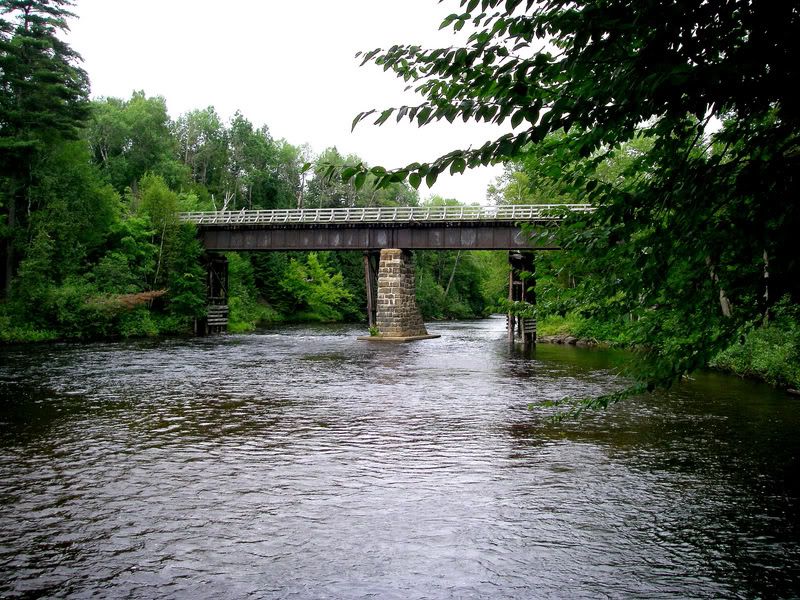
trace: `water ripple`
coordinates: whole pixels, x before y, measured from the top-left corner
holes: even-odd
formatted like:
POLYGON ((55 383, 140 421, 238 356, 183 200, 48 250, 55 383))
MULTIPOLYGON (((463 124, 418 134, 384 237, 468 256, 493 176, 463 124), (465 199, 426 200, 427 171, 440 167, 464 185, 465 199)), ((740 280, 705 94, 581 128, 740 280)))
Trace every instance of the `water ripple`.
POLYGON ((545 409, 528 410, 528 403, 607 392, 625 384, 615 373, 624 353, 541 346, 533 356, 507 348, 500 318, 485 321, 437 325, 443 338, 410 345, 388 346, 356 342, 356 327, 292 327, 218 338, 2 349, 0 361, 0 596, 257 598, 790 597, 800 594, 800 553, 798 472, 800 407, 788 398, 756 385, 709 374, 663 395, 635 399, 608 412, 589 414, 576 421, 554 425, 545 409))

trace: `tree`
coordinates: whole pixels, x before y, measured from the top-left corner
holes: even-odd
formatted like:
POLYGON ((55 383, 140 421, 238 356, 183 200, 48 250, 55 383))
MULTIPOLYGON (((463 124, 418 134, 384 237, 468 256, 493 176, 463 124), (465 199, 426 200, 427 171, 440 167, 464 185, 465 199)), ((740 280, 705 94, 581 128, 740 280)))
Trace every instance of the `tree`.
POLYGON ((93 102, 90 121, 85 132, 95 160, 115 188, 122 194, 129 187, 135 191, 139 181, 147 172, 163 177, 169 185, 175 187, 187 180, 186 168, 178 162, 178 146, 170 131, 171 123, 164 98, 159 96, 148 98, 143 91, 133 92, 131 99, 106 98, 93 102))
MULTIPOLYGON (((487 197, 497 204, 545 204, 582 202, 573 186, 565 185, 576 171, 585 168, 587 160, 571 143, 571 138, 562 132, 549 133, 540 143, 526 145, 516 157, 506 162, 504 172, 487 191, 487 197)), ((632 180, 627 180, 625 175, 634 166, 634 162, 653 148, 653 139, 639 136, 619 145, 615 151, 605 153, 602 162, 595 164, 594 178, 619 187, 628 185, 632 180)))
MULTIPOLYGON (((428 50, 411 44, 366 52, 362 62, 373 63, 405 79, 425 100, 418 105, 384 109, 374 122, 380 125, 394 115, 423 125, 442 118, 509 123, 516 129, 477 148, 453 151, 433 161, 377 174, 383 184, 405 177, 416 187, 424 177, 430 185, 442 171, 462 172, 469 167, 516 159, 528 144, 538 144, 554 133, 564 138, 544 154, 552 165, 561 165, 563 190, 574 198, 593 202, 598 210, 574 227, 564 227, 563 244, 584 256, 596 272, 606 273, 605 285, 595 291, 609 300, 603 310, 634 311, 640 316, 639 339, 650 361, 637 373, 647 388, 668 383, 703 364, 751 324, 767 318, 772 304, 787 292, 795 303, 800 299, 800 267, 795 238, 800 222, 798 179, 800 163, 800 107, 798 92, 800 10, 795 3, 740 0, 667 0, 634 4, 621 0, 504 0, 460 0, 461 12, 448 16, 441 25, 471 31, 464 46, 428 50), (652 147, 634 160, 624 174, 626 186, 603 179, 601 165, 623 144, 642 136, 653 139, 652 147), (708 127, 719 122, 716 134, 708 127)), ((356 178, 367 169, 356 165, 342 175, 356 178)), ((357 115, 355 125, 375 110, 357 115)))
POLYGON ((68 275, 80 272, 86 263, 94 262, 103 251, 111 228, 119 218, 121 205, 119 196, 91 163, 86 145, 78 140, 57 145, 38 161, 34 168, 32 182, 28 192, 30 211, 28 234, 32 238, 42 233, 51 240, 58 252, 50 264, 50 280, 59 281, 68 275))
POLYGON ((307 320, 328 322, 341 320, 353 296, 345 287, 342 272, 334 274, 328 266, 325 256, 311 251, 306 257, 304 262, 292 258, 280 284, 287 294, 294 299, 295 305, 293 312, 294 316, 307 320))
POLYGON ((290 207, 295 204, 296 182, 285 182, 278 176, 282 145, 274 140, 266 126, 257 128, 238 111, 232 119, 228 131, 228 163, 225 186, 226 197, 232 201, 227 209, 246 208, 250 209, 259 208, 269 209, 290 207))
MULTIPOLYGON (((323 208, 372 207, 389 206, 413 206, 418 204, 418 194, 403 182, 386 182, 382 185, 378 185, 379 178, 371 172, 365 172, 363 180, 359 177, 352 181, 343 181, 336 177, 330 177, 332 170, 342 170, 353 164, 364 165, 357 155, 342 156, 336 147, 332 147, 323 151, 314 162, 313 177, 308 186, 308 197, 307 206, 323 208)), ((381 172, 381 168, 377 167, 375 172, 381 172)))
POLYGON ((179 144, 179 152, 182 162, 191 169, 191 177, 194 182, 207 186, 213 186, 218 191, 227 156, 227 143, 225 129, 213 106, 200 110, 194 110, 181 116, 173 126, 174 134, 179 144))
POLYGON ((58 34, 67 30, 67 19, 72 15, 67 8, 73 4, 68 0, 0 0, 0 203, 6 222, 0 233, 5 240, 3 273, 5 294, 9 292, 16 263, 15 251, 21 239, 21 224, 27 220, 29 210, 24 213, 34 165, 46 150, 64 140, 75 139, 88 114, 88 77, 78 65, 81 57, 59 38, 58 34))

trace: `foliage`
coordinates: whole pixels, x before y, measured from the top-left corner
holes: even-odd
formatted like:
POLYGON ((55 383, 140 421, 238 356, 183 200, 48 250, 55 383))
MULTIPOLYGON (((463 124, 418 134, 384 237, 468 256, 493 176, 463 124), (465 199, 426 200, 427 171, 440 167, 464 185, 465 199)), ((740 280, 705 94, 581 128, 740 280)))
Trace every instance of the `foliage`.
POLYGON ((51 341, 59 338, 59 334, 54 331, 43 330, 37 329, 27 323, 17 323, 15 318, 6 314, 0 314, 0 343, 25 343, 51 341))
POLYGON ((628 332, 630 328, 630 323, 621 320, 617 321, 610 321, 581 316, 577 313, 568 313, 564 316, 556 315, 549 315, 537 321, 537 334, 541 336, 571 336, 581 339, 608 344, 613 346, 628 347, 631 342, 628 332))
POLYGON ((73 4, 68 0, 1 0, 0 8, 0 89, 0 146, 4 173, 11 166, 30 159, 33 151, 40 150, 45 144, 60 140, 76 138, 86 116, 88 91, 88 80, 85 72, 77 66, 80 56, 60 39, 57 34, 68 29, 67 18, 72 16, 68 9, 73 4))
POLYGON ((758 378, 774 385, 800 388, 800 311, 796 305, 792 305, 785 299, 776 308, 773 319, 762 326, 755 328, 738 341, 715 357, 711 362, 712 366, 744 376, 758 378))
POLYGON ((78 65, 80 58, 57 34, 67 30, 68 7, 72 4, 67 0, 0 0, 0 214, 5 222, 0 231, 4 244, 0 266, 4 293, 8 296, 18 261, 17 254, 25 240, 24 232, 31 206, 29 192, 35 164, 49 147, 76 138, 87 113, 88 81, 86 74, 78 65))
POLYGON ((28 190, 28 203, 30 208, 29 231, 45 230, 59 248, 59 265, 78 265, 81 261, 94 259, 98 250, 106 241, 109 229, 119 219, 121 208, 119 195, 105 182, 91 163, 86 147, 80 142, 75 141, 51 145, 33 167, 31 184, 28 190))
POLYGON ((187 180, 186 170, 177 159, 177 143, 170 135, 170 122, 165 99, 161 97, 148 98, 142 90, 134 93, 130 99, 105 98, 93 102, 90 120, 86 129, 86 137, 95 161, 113 186, 122 194, 128 187, 136 190, 139 180, 148 173, 159 175, 174 187, 187 180))
MULTIPOLYGON (((496 204, 549 204, 576 203, 584 201, 569 182, 588 162, 576 147, 571 144, 572 136, 558 131, 547 134, 540 143, 525 145, 517 156, 506 163, 503 174, 487 189, 487 197, 496 204)), ((632 181, 625 176, 631 173, 639 174, 636 170, 636 162, 653 149, 654 142, 652 138, 639 135, 602 154, 602 160, 591 162, 596 166, 593 175, 596 180, 618 188, 629 188, 632 181)))
POLYGON ((256 290, 252 265, 247 258, 235 253, 227 253, 228 267, 228 283, 229 329, 234 332, 250 331, 257 325, 259 316, 256 290))
MULTIPOLYGON (((423 125, 436 121, 462 119, 525 127, 520 133, 506 134, 475 149, 453 151, 430 163, 418 164, 386 173, 383 182, 399 175, 433 179, 447 168, 456 173, 478 165, 515 157, 527 143, 542 141, 548 133, 576 128, 582 132, 575 146, 585 157, 604 146, 612 147, 633 137, 641 123, 661 118, 661 130, 683 122, 688 114, 703 120, 708 114, 723 115, 740 113, 749 120, 768 114, 790 89, 796 68, 793 38, 799 16, 789 3, 774 5, 723 0, 661 3, 636 6, 635 11, 622 1, 583 0, 577 3, 561 0, 540 4, 527 0, 459 0, 462 12, 449 15, 439 28, 472 29, 465 46, 429 50, 401 44, 364 53, 362 64, 372 62, 402 78, 426 99, 420 105, 384 109, 374 122, 380 125, 393 116, 423 125)), ((792 120, 792 103, 783 103, 778 110, 792 120)), ((354 126, 377 111, 369 110, 356 116, 354 126)))
POLYGON ((472 253, 449 251, 416 251, 414 257, 416 274, 417 302, 424 318, 431 319, 461 319, 484 315, 486 306, 481 286, 482 273, 475 262, 472 253))
MULTIPOLYGON (((420 105, 382 110, 375 121, 379 125, 395 115, 423 125, 444 118, 509 123, 517 129, 477 148, 455 150, 429 163, 417 163, 378 175, 378 184, 405 178, 415 187, 424 179, 430 184, 445 170, 456 173, 477 165, 520 158, 532 143, 538 161, 531 173, 559 179, 558 196, 594 202, 598 210, 562 229, 562 244, 583 268, 600 275, 589 280, 581 298, 595 298, 588 310, 595 318, 632 318, 632 341, 646 352, 637 374, 649 389, 670 383, 683 374, 704 365, 749 325, 767 316, 776 299, 787 293, 795 304, 800 298, 795 232, 800 224, 800 205, 790 200, 798 195, 800 113, 793 91, 800 57, 796 40, 800 14, 791 3, 703 0, 631 4, 616 0, 556 0, 545 3, 516 0, 460 0, 461 11, 446 18, 442 26, 471 30, 465 46, 428 50, 409 44, 367 52, 363 58, 407 80, 425 99, 420 105), (650 140, 617 174, 604 169, 604 163, 637 138, 650 140), (716 134, 709 131, 712 120, 721 124, 716 134)), ((344 178, 363 175, 368 169, 360 164, 342 171, 344 178)), ((375 112, 359 113, 354 125, 375 112)))
MULTIPOLYGON (((415 251, 414 258, 416 275, 417 303, 425 319, 463 319, 486 315, 498 306, 498 300, 507 295, 508 264, 505 252, 422 251, 415 251)), ((459 206, 458 200, 433 196, 424 202, 422 206, 459 206)))
POLYGON ((328 148, 320 154, 314 163, 313 170, 306 197, 305 206, 311 208, 336 208, 398 206, 414 206, 418 204, 418 194, 406 184, 398 182, 388 182, 384 185, 377 185, 378 177, 370 172, 356 177, 351 181, 343 181, 339 178, 330 176, 331 170, 345 170, 351 163, 363 164, 360 158, 354 155, 342 156, 336 148, 328 148))
POLYGON ((204 316, 206 309, 205 271, 200 262, 204 251, 198 239, 195 227, 190 224, 183 224, 176 232, 174 241, 176 249, 171 258, 168 271, 167 285, 169 293, 169 311, 173 316, 187 320, 187 327, 192 319, 204 316))
POLYGON ((133 293, 149 287, 148 282, 153 280, 155 273, 158 249, 152 242, 155 230, 149 218, 145 216, 132 215, 125 219, 113 224, 108 233, 107 252, 90 271, 89 276, 94 278, 100 290, 110 293, 133 293))
POLYGON ((291 298, 295 298, 295 307, 291 314, 294 319, 328 322, 341 320, 343 315, 340 306, 352 300, 352 295, 345 287, 341 272, 333 274, 328 267, 325 254, 310 252, 304 262, 292 258, 280 284, 291 298))
POLYGON ((182 161, 190 170, 190 178, 198 184, 212 188, 216 193, 220 193, 220 183, 223 176, 227 157, 227 133, 223 124, 214 107, 210 106, 201 110, 194 110, 180 116, 171 128, 172 132, 178 143, 178 151, 182 161))
MULTIPOLYGON (((418 204, 418 193, 402 181, 378 187, 376 174, 356 178, 359 186, 325 178, 326 165, 362 161, 354 155, 343 157, 334 147, 313 158, 309 150, 272 137, 266 125, 255 125, 239 112, 225 123, 211 106, 170 119, 165 98, 136 91, 128 98, 101 98, 88 102, 88 81, 79 66, 79 56, 57 38, 67 27, 69 1, 0 0, 0 82, 4 88, 0 103, 0 223, 6 296, 0 307, 0 336, 4 341, 150 335, 191 331, 192 321, 206 313, 204 254, 192 227, 179 223, 179 211, 306 206, 391 206, 418 204)), ((276 253, 230 254, 229 324, 232 331, 250 330, 260 322, 284 319, 364 320, 366 302, 362 253, 343 252, 332 254, 276 253)), ((486 310, 486 290, 482 287, 484 263, 465 254, 419 255, 420 278, 431 282, 432 302, 423 306, 426 314, 444 317, 479 315, 486 310)))
POLYGON ((227 253, 229 276, 228 298, 229 314, 228 330, 236 333, 254 330, 259 324, 277 322, 284 320, 284 315, 264 301, 260 294, 259 288, 257 284, 258 278, 250 256, 236 253, 227 253))
POLYGON ((500 301, 508 297, 508 253, 504 251, 475 251, 470 253, 470 258, 474 263, 483 307, 482 314, 488 314, 499 312, 500 301))

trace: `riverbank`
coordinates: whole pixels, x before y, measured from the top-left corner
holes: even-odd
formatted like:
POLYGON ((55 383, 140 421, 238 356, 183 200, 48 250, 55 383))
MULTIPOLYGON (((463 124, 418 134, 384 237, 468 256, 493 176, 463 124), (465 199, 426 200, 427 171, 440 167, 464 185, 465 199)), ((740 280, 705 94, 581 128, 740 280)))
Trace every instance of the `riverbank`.
MULTIPOLYGON (((781 307, 775 314, 772 320, 744 335, 738 343, 734 344, 713 358, 709 365, 712 369, 745 378, 758 380, 780 388, 794 391, 800 389, 800 326, 798 322, 797 307, 781 307)), ((602 346, 632 349, 632 340, 625 326, 600 322, 572 314, 565 316, 547 316, 537 324, 537 342, 581 346, 602 346)))
POLYGON ((552 335, 543 335, 537 337, 537 343, 555 344, 564 345, 571 345, 579 347, 610 347, 610 344, 592 339, 579 338, 569 334, 565 333, 564 334, 552 335))

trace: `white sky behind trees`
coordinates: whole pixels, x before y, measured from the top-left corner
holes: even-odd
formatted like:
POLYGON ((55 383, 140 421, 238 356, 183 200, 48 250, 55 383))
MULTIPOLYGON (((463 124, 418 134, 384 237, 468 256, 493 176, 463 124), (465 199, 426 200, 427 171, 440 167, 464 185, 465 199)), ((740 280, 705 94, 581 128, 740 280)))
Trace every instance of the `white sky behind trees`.
MULTIPOLYGON (((144 90, 148 96, 164 96, 172 118, 191 110, 213 106, 225 121, 238 109, 256 126, 266 124, 274 138, 284 138, 293 145, 308 144, 315 154, 333 145, 343 154, 356 154, 369 164, 400 168, 411 162, 429 160, 456 148, 478 145, 505 132, 494 126, 445 122, 420 128, 407 122, 396 124, 393 119, 379 128, 366 120, 351 133, 352 118, 363 110, 416 103, 421 99, 404 90, 406 83, 370 64, 360 68, 354 53, 399 43, 414 43, 429 47, 448 46, 458 41, 451 30, 437 31, 444 16, 459 9, 457 0, 413 0, 241 0, 226 2, 205 0, 77 0, 74 9, 79 18, 72 21, 68 41, 84 58, 83 66, 90 76, 93 97, 108 96, 128 98, 134 90, 144 90)), ((501 166, 473 170, 453 178, 443 173, 432 189, 420 185, 421 198, 436 194, 466 202, 486 202, 486 186, 503 171, 501 166)))

